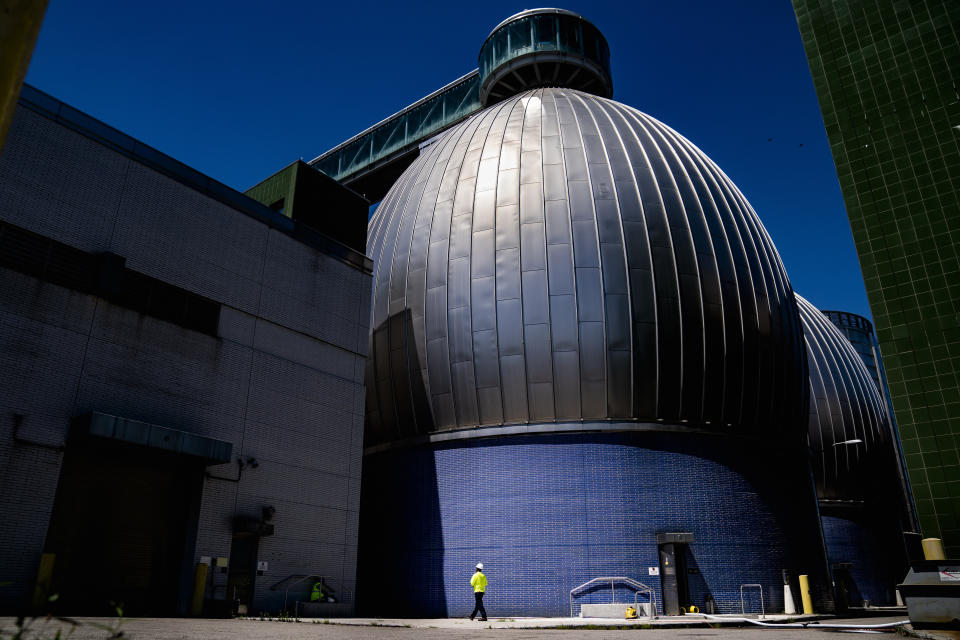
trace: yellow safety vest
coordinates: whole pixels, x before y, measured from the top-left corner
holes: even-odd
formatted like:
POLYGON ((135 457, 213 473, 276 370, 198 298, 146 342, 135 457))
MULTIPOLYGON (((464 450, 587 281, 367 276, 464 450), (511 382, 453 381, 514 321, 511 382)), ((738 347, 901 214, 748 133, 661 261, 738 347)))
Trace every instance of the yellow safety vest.
POLYGON ((485 592, 485 589, 487 585, 487 577, 481 572, 479 571, 474 573, 473 577, 471 579, 470 583, 474 588, 475 593, 479 592, 481 593, 485 592))

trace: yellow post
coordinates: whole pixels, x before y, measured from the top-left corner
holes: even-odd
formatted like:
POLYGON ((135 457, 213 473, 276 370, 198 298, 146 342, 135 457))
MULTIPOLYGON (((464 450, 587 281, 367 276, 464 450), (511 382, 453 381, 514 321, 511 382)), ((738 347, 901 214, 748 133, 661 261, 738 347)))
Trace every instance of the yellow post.
POLYGON ((42 553, 38 569, 33 600, 33 604, 37 609, 45 605, 50 594, 52 576, 55 558, 55 554, 51 553, 42 553))
POLYGON ((813 614, 812 600, 809 589, 809 583, 808 576, 802 573, 799 577, 799 583, 801 595, 803 611, 805 615, 813 614))
POLYGON ((926 538, 922 540, 922 544, 925 560, 945 560, 945 554, 941 539, 935 538, 926 538))
POLYGON ((203 607, 207 577, 208 565, 204 563, 198 563, 195 570, 195 574, 193 594, 191 606, 191 615, 197 616, 201 615, 203 607))

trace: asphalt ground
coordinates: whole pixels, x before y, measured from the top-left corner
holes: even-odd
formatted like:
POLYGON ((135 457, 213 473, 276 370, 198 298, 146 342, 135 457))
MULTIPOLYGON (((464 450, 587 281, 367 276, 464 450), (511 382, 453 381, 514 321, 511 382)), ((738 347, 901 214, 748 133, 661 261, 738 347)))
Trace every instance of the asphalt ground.
MULTIPOLYGON (((717 628, 703 624, 681 627, 671 624, 649 624, 641 620, 639 624, 650 628, 616 628, 627 621, 598 619, 528 618, 491 618, 486 622, 457 619, 414 620, 402 619, 359 619, 280 621, 239 619, 127 618, 121 621, 119 629, 123 637, 135 640, 353 640, 369 638, 375 640, 502 638, 512 640, 545 640, 587 637, 591 640, 629 638, 645 640, 681 640, 711 638, 722 640, 729 638, 776 640, 824 640, 825 636, 838 637, 842 634, 849 638, 852 631, 817 629, 816 622, 805 628, 762 628, 751 626, 725 626, 717 628), (574 625, 566 628, 542 628, 563 624, 574 625)), ((24 639, 53 640, 58 630, 70 640, 106 640, 112 633, 103 627, 116 626, 116 620, 107 618, 77 618, 79 625, 75 627, 55 620, 40 619, 33 621, 24 639)), ((821 619, 820 624, 849 624, 872 625, 904 620, 905 616, 848 619, 821 619)), ((15 618, 0 618, 0 637, 9 638, 16 630, 15 618)), ((925 632, 931 640, 960 639, 960 634, 925 632)), ((898 636, 895 630, 881 632, 892 640, 898 636)), ((687 625, 694 620, 683 620, 687 625)))

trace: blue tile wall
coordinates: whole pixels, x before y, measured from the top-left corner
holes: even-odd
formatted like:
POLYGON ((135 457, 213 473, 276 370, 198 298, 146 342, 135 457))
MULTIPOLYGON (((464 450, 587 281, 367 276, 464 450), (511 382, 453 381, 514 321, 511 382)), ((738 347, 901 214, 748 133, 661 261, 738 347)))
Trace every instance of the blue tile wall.
MULTIPOLYGON (((456 444, 394 450, 365 457, 357 608, 382 615, 419 616, 467 616, 474 606, 469 581, 475 563, 483 561, 489 585, 485 602, 490 616, 569 615, 569 590, 598 576, 629 576, 653 587, 660 603, 660 578, 648 575, 648 568, 659 565, 656 533, 668 531, 693 532, 688 561, 691 602, 701 607, 710 592, 722 613, 740 612, 740 584, 761 582, 766 611, 783 611, 782 569, 810 575, 819 610, 829 606, 825 558, 806 459, 728 437, 624 432, 503 437, 460 441, 456 444), (392 576, 400 576, 397 589, 392 576)), ((609 585, 576 599, 575 613, 582 602, 610 602, 609 585)), ((625 588, 617 591, 618 602, 632 602, 633 596, 625 588)), ((759 611, 759 596, 755 589, 747 608, 759 611)))
POLYGON ((843 514, 843 516, 822 514, 823 530, 830 563, 852 563, 849 572, 854 584, 849 587, 851 606, 860 606, 865 599, 878 606, 891 606, 895 604, 895 586, 903 580, 907 571, 903 547, 895 521, 880 514, 863 512, 843 514))

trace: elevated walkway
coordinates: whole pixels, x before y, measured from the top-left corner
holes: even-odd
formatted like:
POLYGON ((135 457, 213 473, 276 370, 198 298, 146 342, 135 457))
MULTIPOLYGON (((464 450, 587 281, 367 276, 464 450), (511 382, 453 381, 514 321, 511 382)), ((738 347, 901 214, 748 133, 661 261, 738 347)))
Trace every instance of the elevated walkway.
POLYGON ((416 158, 422 144, 482 108, 479 97, 479 71, 474 70, 338 145, 309 162, 313 167, 363 195, 372 202, 379 201, 396 179, 416 158))

